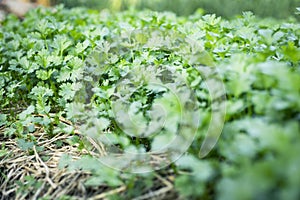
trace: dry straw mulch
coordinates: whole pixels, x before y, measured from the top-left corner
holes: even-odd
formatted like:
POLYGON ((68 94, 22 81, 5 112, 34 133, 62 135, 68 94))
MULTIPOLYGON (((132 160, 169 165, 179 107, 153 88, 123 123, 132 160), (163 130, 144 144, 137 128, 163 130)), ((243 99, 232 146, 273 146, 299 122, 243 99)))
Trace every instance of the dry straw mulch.
MULTIPOLYGON (((10 138, 4 137, 4 127, 0 128, 0 144, 5 147, 8 153, 0 157, 0 200, 5 200, 16 199, 20 200, 25 199, 59 199, 65 196, 71 197, 70 199, 110 199, 114 196, 119 196, 122 200, 127 191, 126 184, 117 188, 112 188, 104 185, 96 187, 86 186, 84 182, 92 176, 91 172, 83 171, 72 171, 65 169, 58 168, 59 161, 62 156, 66 154, 71 155, 74 160, 78 159, 83 155, 89 152, 82 150, 80 151, 76 145, 71 145, 66 141, 73 136, 65 134, 58 134, 50 138, 42 128, 38 128, 32 135, 36 138, 36 145, 29 151, 25 151, 20 149, 16 138, 10 138), (62 145, 57 145, 58 140, 62 145), (37 148, 42 147, 44 148, 41 150, 37 148)), ((156 174, 153 188, 144 192, 144 194, 135 198, 136 200, 151 199, 173 199, 178 198, 174 190, 171 176, 163 176, 156 174)), ((99 149, 95 148, 95 152, 99 153, 99 149)))

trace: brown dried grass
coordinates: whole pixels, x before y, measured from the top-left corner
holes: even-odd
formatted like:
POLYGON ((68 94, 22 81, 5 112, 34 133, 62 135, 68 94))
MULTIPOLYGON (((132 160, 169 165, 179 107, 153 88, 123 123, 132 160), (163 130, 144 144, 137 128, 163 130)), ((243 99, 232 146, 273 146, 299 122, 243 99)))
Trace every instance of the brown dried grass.
MULTIPOLYGON (((66 141, 73 136, 64 133, 58 134, 53 137, 49 137, 42 128, 37 128, 32 135, 37 138, 36 143, 31 152, 25 151, 20 149, 17 143, 17 138, 10 138, 4 137, 4 127, 0 128, 0 143, 5 146, 8 153, 0 158, 0 200, 5 200, 16 199, 20 200, 27 199, 59 199, 65 196, 71 197, 71 199, 109 199, 112 195, 116 195, 123 199, 127 189, 125 184, 117 188, 108 187, 104 185, 96 187, 86 186, 84 182, 92 176, 91 172, 83 171, 72 171, 65 169, 58 168, 60 158, 65 154, 71 155, 74 160, 78 159, 83 155, 87 154, 104 155, 103 148, 99 148, 99 145, 95 147, 94 152, 83 150, 79 150, 77 145, 71 145, 66 141), (33 177, 35 182, 40 184, 38 185, 33 184, 27 177, 33 177), (64 145, 57 145, 56 141, 61 141, 64 145), (37 147, 43 147, 43 150, 37 150, 37 147)), ((142 196, 137 196, 134 200, 157 199, 173 199, 178 198, 174 189, 172 175, 161 175, 155 174, 155 180, 154 187, 144 192, 142 196)), ((60 121, 71 126, 73 124, 67 120, 61 118, 60 121)), ((78 131, 74 131, 81 137, 78 131)))

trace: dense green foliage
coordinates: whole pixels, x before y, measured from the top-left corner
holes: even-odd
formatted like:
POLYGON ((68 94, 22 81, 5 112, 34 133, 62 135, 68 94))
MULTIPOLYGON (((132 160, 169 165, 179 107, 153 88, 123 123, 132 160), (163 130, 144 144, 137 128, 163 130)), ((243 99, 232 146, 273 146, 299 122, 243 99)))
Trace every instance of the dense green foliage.
MULTIPOLYGON (((177 116, 181 114, 175 107, 170 106, 168 100, 173 97, 160 88, 148 88, 144 81, 151 79, 153 74, 165 67, 173 73, 185 78, 185 82, 195 96, 192 102, 200 116, 200 125, 193 142, 186 154, 172 165, 176 189, 185 199, 300 199, 300 176, 298 172, 300 164, 299 152, 300 148, 300 24, 294 21, 284 22, 257 19, 250 13, 244 13, 242 17, 228 21, 214 15, 203 16, 198 13, 187 17, 177 17, 171 13, 141 12, 125 12, 113 14, 82 9, 68 10, 58 6, 55 11, 44 9, 39 9, 29 12, 22 22, 14 16, 8 16, 0 28, 0 126, 6 126, 6 137, 20 137, 20 149, 29 150, 36 139, 27 135, 35 130, 34 124, 40 124, 51 136, 61 131, 71 135, 74 131, 59 123, 58 117, 63 116, 78 124, 84 124, 81 128, 83 136, 92 136, 108 147, 113 146, 102 137, 105 135, 123 150, 144 151, 160 146, 169 141, 174 127, 167 124, 165 131, 151 138, 141 139, 124 134, 116 121, 123 125, 128 123, 120 116, 114 116, 113 103, 117 101, 114 96, 120 89, 120 81, 130 80, 136 91, 129 99, 125 99, 131 106, 129 110, 142 125, 149 123, 146 112, 151 111, 154 116, 160 113, 149 108, 157 102, 170 114, 168 120, 177 124, 177 116), (200 159, 198 153, 210 122, 212 101, 203 76, 205 69, 215 69, 223 81, 226 91, 226 107, 225 125, 217 145, 207 157, 200 159), (42 113, 45 117, 36 116, 42 113)), ((66 155, 61 162, 61 166, 91 171, 95 176, 85 184, 97 186, 103 184, 114 187, 124 183, 128 185, 127 199, 134 197, 142 187, 148 187, 153 173, 142 175, 143 182, 134 186, 132 182, 138 175, 116 171, 110 168, 100 167, 101 163, 95 158, 87 156, 75 162, 70 161, 70 157, 66 155)), ((80 148, 89 148, 89 143, 85 141, 74 141, 80 143, 80 148)), ((128 165, 131 160, 123 160, 117 164, 128 165)), ((193 136, 187 124, 187 136, 193 136)), ((190 102, 185 98, 184 103, 190 102)))
POLYGON ((138 9, 149 9, 157 11, 171 11, 179 15, 188 15, 192 14, 199 8, 204 9, 206 13, 215 13, 220 16, 231 18, 236 15, 240 15, 241 11, 249 11, 253 12, 256 16, 267 17, 283 18, 287 18, 294 15, 294 8, 300 5, 300 0, 286 0, 282 1, 274 0, 155 0, 151 1, 147 0, 92 0, 87 1, 73 0, 54 0, 53 3, 64 3, 67 7, 82 6, 87 6, 85 7, 104 9, 102 8, 123 9, 127 9, 133 6, 138 9))

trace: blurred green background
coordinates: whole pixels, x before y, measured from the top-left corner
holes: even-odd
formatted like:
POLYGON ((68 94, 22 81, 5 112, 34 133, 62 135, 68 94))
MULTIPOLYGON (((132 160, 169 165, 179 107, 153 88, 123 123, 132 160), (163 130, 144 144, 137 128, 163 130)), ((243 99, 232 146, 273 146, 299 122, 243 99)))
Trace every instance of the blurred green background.
POLYGON ((252 11, 256 15, 262 17, 270 17, 282 19, 287 18, 291 16, 295 16, 296 7, 300 7, 300 0, 53 0, 52 2, 56 4, 60 4, 61 3, 68 7, 84 6, 86 7, 98 9, 108 8, 117 11, 124 10, 130 8, 135 8, 140 10, 145 9, 149 9, 159 11, 171 11, 179 15, 189 15, 194 13, 197 9, 201 8, 207 13, 215 13, 226 18, 230 18, 236 15, 240 15, 244 11, 252 11))

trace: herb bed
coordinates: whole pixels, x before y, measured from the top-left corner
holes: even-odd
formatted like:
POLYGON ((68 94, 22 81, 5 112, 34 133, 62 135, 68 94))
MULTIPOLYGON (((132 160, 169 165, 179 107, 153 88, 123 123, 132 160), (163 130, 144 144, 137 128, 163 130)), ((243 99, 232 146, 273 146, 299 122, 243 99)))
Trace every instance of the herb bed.
POLYGON ((80 8, 68 9, 59 6, 52 9, 39 8, 31 11, 21 21, 11 14, 2 23, 0 29, 0 180, 0 199, 135 199, 299 199, 300 175, 298 171, 300 163, 300 100, 300 23, 292 19, 284 21, 257 18, 248 12, 235 19, 228 21, 214 15, 203 15, 196 13, 188 17, 180 17, 168 12, 162 13, 147 11, 127 11, 119 13, 99 12, 80 8), (226 105, 226 112, 221 114, 218 122, 211 119, 223 109, 222 105, 226 105), (209 135, 210 127, 222 130, 218 135, 218 130, 209 135), (207 151, 203 157, 199 151, 202 145, 207 151), (206 141, 217 142, 212 149, 206 141), (130 157, 123 152, 129 152, 136 156, 130 157), (150 173, 129 173, 134 171, 150 173))

